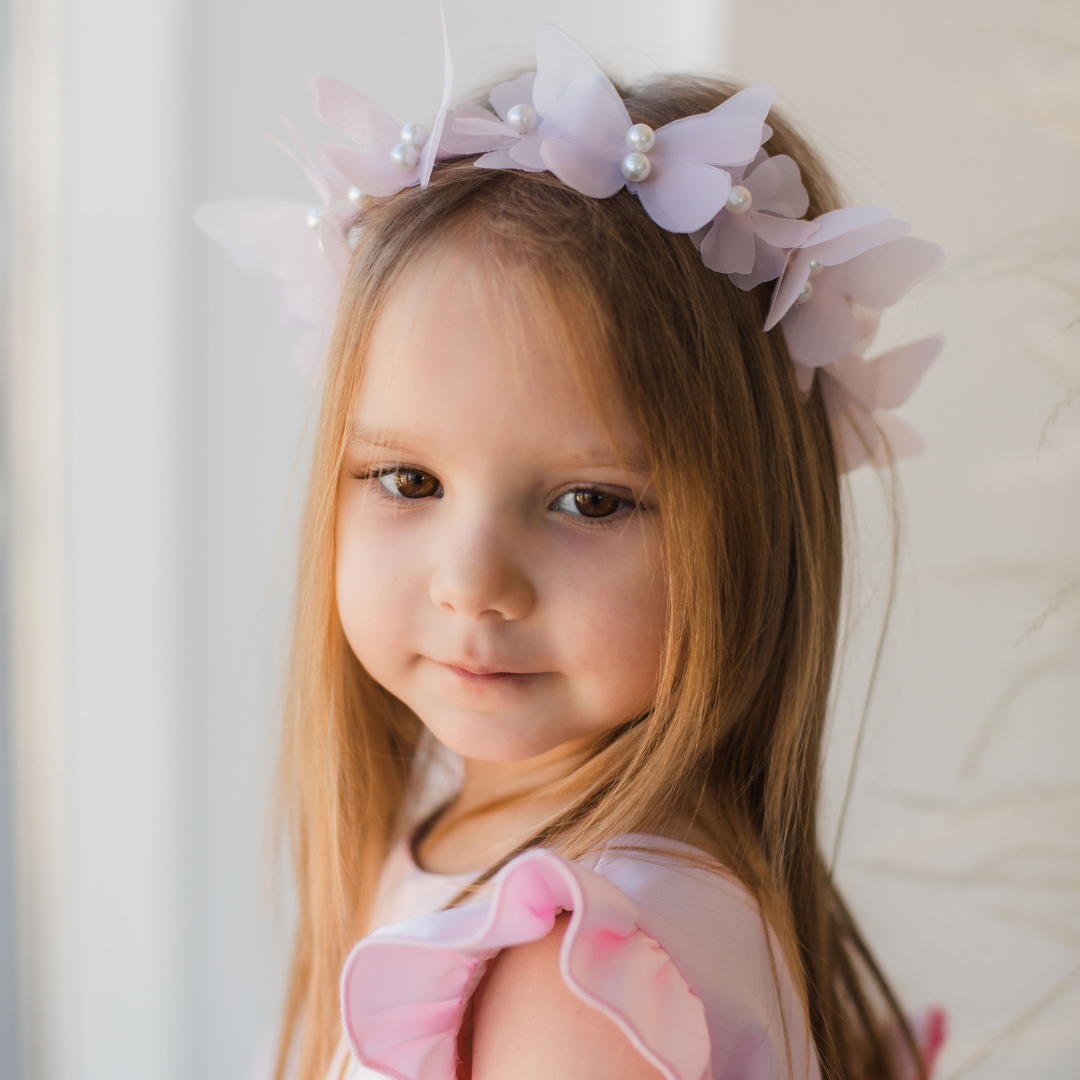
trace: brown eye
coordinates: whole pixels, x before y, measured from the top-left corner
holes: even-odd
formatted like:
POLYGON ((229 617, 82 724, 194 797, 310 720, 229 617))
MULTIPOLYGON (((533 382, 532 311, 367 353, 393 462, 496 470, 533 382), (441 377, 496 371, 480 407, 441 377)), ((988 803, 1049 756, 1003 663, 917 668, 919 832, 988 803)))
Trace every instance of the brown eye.
POLYGON ((441 496, 442 492, 441 483, 436 476, 414 469, 400 468, 379 477, 380 482, 388 493, 415 500, 441 496))
POLYGON ((578 512, 587 517, 594 518, 600 518, 609 516, 618 510, 621 500, 616 497, 606 493, 595 491, 579 491, 574 493, 574 501, 578 512))
POLYGON ((559 510, 572 515, 593 519, 610 517, 625 505, 625 500, 607 492, 591 489, 577 489, 565 493, 552 504, 551 509, 559 510))

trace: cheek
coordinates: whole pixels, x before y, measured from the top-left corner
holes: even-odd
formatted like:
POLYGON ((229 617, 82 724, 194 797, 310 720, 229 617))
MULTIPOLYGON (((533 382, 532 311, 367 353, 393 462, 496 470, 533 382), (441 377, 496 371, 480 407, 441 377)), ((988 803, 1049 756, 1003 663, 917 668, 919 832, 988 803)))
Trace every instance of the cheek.
POLYGON ((346 639, 359 660, 376 679, 398 651, 397 644, 408 637, 411 613, 416 607, 410 600, 420 586, 407 572, 416 561, 403 556, 402 539, 391 530, 379 528, 371 513, 365 513, 365 498, 346 495, 339 500, 336 542, 335 587, 336 602, 346 639))
POLYGON ((667 611, 667 588, 658 543, 650 530, 636 530, 601 558, 579 562, 572 573, 552 582, 552 611, 562 629, 560 648, 564 669, 575 672, 581 695, 588 695, 588 707, 624 718, 646 711, 653 699, 663 653, 667 611))

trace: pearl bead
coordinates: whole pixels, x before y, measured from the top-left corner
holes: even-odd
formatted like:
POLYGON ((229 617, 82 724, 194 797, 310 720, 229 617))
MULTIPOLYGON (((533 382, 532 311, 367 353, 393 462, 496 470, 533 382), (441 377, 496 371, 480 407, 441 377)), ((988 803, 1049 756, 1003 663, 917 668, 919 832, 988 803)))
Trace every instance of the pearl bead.
POLYGON ((809 280, 803 286, 798 295, 795 301, 796 305, 801 306, 810 300, 813 294, 813 287, 809 280))
POLYGON ((419 149, 414 145, 401 143, 395 146, 390 153, 391 160, 398 169, 406 171, 415 167, 419 160, 419 149))
POLYGON ((733 214, 740 215, 750 210, 752 202, 752 194, 749 189, 740 185, 732 188, 728 197, 727 204, 728 211, 733 214))
POLYGON ((400 140, 402 145, 415 147, 418 149, 422 148, 426 142, 429 134, 426 128, 419 124, 408 123, 403 126, 400 133, 400 140))
POLYGON ((648 124, 640 123, 632 126, 628 131, 626 137, 626 144, 633 151, 640 153, 646 153, 653 148, 655 141, 655 132, 648 124))
POLYGON ((532 131, 536 126, 538 117, 533 107, 527 104, 518 104, 511 108, 507 114, 506 123, 515 133, 523 135, 532 131))
POLYGON ((809 271, 810 277, 816 277, 824 268, 822 264, 815 260, 811 259, 809 262, 809 271))
POLYGON ((315 208, 310 208, 306 217, 306 223, 308 228, 314 230, 318 228, 321 220, 321 214, 319 210, 315 208))
POLYGON ((628 181, 637 183, 646 180, 651 170, 651 163, 644 153, 634 152, 629 154, 622 160, 621 167, 622 174, 628 181))
POLYGON ((346 196, 351 204, 361 210, 365 210, 371 207, 376 201, 374 196, 364 192, 354 185, 351 185, 346 196))

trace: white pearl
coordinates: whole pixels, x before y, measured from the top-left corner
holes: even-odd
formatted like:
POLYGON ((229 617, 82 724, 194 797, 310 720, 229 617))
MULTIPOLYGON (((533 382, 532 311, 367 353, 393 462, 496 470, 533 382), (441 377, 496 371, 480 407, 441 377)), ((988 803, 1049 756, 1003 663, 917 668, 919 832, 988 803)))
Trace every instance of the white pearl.
POLYGON ((649 176, 651 169, 651 163, 644 153, 634 152, 627 155, 621 163, 621 172, 627 180, 636 183, 644 181, 649 176))
POLYGON ((728 197, 727 204, 728 211, 733 214, 740 215, 750 210, 752 202, 752 194, 749 189, 740 185, 732 188, 728 197))
POLYGON ((427 140, 429 134, 426 128, 419 124, 408 123, 403 126, 400 133, 400 140, 402 145, 409 146, 413 146, 418 149, 423 147, 427 140))
POLYGON ((811 277, 816 277, 825 268, 821 263, 812 259, 809 262, 809 272, 811 277))
POLYGON ((507 114, 506 123, 515 133, 523 135, 533 130, 536 125, 538 117, 533 107, 527 104, 518 104, 511 108, 507 114))
POLYGON ((655 132, 649 125, 642 123, 631 126, 626 135, 626 144, 633 151, 640 153, 646 153, 653 148, 655 141, 655 132))
POLYGON ((315 208, 310 208, 306 217, 306 223, 308 228, 314 230, 318 228, 321 220, 321 214, 319 210, 315 208))
POLYGON ((795 301, 796 305, 801 306, 810 300, 813 294, 813 287, 809 280, 803 286, 798 295, 795 301))
POLYGON ((371 207, 376 201, 374 196, 364 192, 354 185, 351 185, 347 194, 348 200, 356 207, 361 210, 365 210, 371 207))
POLYGON ((398 169, 406 171, 415 167, 419 160, 419 149, 414 145, 401 143, 395 146, 390 153, 391 160, 398 169))

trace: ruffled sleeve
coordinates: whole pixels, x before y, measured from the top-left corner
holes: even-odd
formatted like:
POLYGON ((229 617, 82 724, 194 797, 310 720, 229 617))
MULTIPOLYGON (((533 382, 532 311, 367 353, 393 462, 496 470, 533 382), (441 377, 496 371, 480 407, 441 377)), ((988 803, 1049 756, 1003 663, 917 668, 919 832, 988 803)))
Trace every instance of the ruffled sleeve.
MULTIPOLYGON (((573 994, 612 1020, 667 1080, 820 1080, 820 1070, 801 998, 776 940, 764 922, 758 904, 739 882, 686 845, 637 834, 621 837, 584 864, 568 862, 546 849, 531 849, 508 864, 494 880, 491 902, 435 912, 379 928, 353 948, 342 973, 341 994, 345 1035, 359 1069, 347 1076, 379 1074, 398 1080, 455 1080, 457 1036, 467 1002, 484 974, 487 961, 504 948, 541 939, 550 932, 560 911, 571 912, 560 950, 560 973, 573 994)), ((945 1014, 936 1006, 910 1015, 919 1055, 928 1074, 945 1035, 945 1014)), ((912 1080, 920 1072, 898 1032, 892 1033, 900 1074, 912 1080)))
POLYGON ((568 987, 582 1000, 611 1019, 667 1080, 704 1080, 709 1077, 710 1035, 704 1006, 661 944, 642 929, 639 906, 604 875, 537 848, 511 861, 497 877, 491 902, 446 910, 380 928, 356 945, 344 966, 341 985, 343 1023, 352 1052, 361 1065, 397 1080, 454 1080, 456 1040, 465 1005, 483 974, 486 962, 504 948, 541 939, 550 932, 560 911, 571 912, 560 955, 560 971, 568 987))

